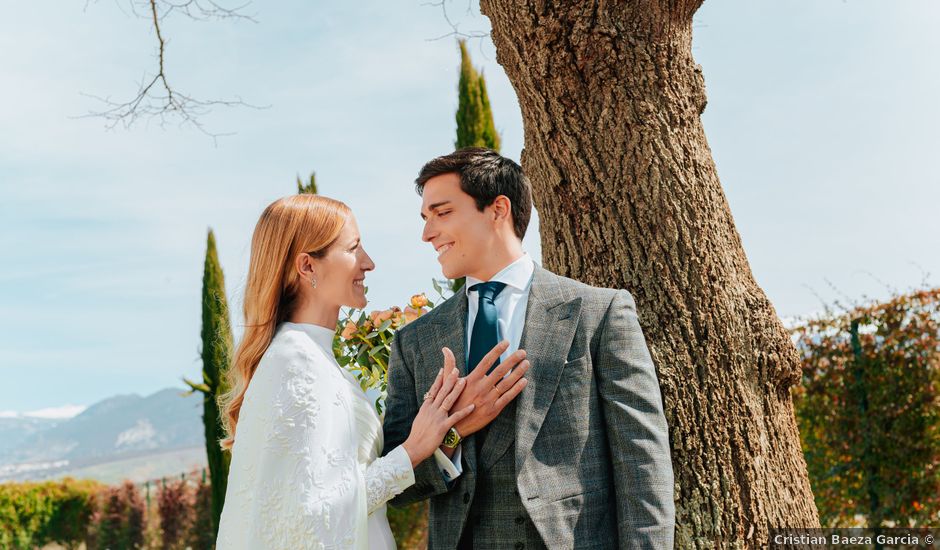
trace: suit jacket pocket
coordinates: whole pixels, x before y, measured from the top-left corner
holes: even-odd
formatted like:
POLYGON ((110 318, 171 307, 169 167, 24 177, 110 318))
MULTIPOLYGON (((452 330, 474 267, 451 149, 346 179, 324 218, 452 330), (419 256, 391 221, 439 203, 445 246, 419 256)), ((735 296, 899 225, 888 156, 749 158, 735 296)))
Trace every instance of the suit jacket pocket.
POLYGON ((548 536, 546 542, 549 548, 559 548, 564 547, 580 549, 614 549, 617 545, 616 516, 611 513, 615 509, 610 488, 601 488, 562 498, 549 503, 535 512, 548 536))

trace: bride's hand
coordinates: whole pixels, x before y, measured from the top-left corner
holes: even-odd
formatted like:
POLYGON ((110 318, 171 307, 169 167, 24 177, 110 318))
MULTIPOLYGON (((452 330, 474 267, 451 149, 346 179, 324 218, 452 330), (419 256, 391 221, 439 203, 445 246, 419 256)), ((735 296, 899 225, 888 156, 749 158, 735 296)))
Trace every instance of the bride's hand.
POLYGON ((466 383, 465 379, 460 378, 452 355, 445 355, 445 366, 441 369, 427 394, 412 425, 410 435, 402 445, 409 455, 413 468, 432 455, 441 444, 448 430, 458 422, 470 414, 475 407, 472 403, 450 415, 450 410, 460 395, 466 383))

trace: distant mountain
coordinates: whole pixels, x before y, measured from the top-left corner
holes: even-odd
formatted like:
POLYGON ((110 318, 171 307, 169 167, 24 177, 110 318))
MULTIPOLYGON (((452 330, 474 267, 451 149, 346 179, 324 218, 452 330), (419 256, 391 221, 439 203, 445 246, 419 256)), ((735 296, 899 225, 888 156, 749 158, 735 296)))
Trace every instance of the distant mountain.
POLYGON ((60 420, 42 418, 13 416, 14 417, 0 417, 0 464, 5 462, 8 454, 13 452, 32 436, 38 433, 54 427, 62 421, 60 420))
POLYGON ((82 467, 203 445, 202 394, 184 395, 184 389, 167 388, 144 398, 136 394, 115 396, 96 403, 73 418, 62 420, 51 420, 25 417, 0 419, 0 479, 12 477, 15 472, 41 472, 45 470, 82 467))

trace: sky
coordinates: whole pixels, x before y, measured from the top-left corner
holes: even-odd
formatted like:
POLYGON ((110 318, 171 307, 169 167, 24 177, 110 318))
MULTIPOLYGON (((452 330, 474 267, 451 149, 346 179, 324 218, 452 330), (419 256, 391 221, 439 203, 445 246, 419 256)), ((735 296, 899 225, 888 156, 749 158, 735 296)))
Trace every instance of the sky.
MULTIPOLYGON (((453 37, 440 9, 420 1, 333 3, 291 1, 251 4, 246 10, 256 21, 196 21, 174 16, 165 19, 167 77, 177 89, 200 99, 240 99, 262 108, 218 108, 200 119, 211 133, 229 134, 214 140, 190 127, 142 120, 130 128, 106 129, 103 119, 81 116, 102 107, 90 94, 128 100, 155 67, 155 39, 147 20, 135 17, 122 2, 57 3, 41 0, 8 6, 0 27, 0 191, 0 414, 73 412, 116 393, 148 394, 199 376, 200 287, 207 229, 215 231, 237 334, 252 229, 265 205, 296 190, 295 178, 316 171, 321 193, 348 202, 357 216, 365 246, 378 267, 368 278, 370 309, 400 304, 441 276, 432 247, 420 241, 421 223, 413 181, 423 162, 454 149, 458 51, 453 37)), ((695 17, 693 53, 704 70, 709 105, 702 117, 721 180, 756 279, 783 318, 810 315, 835 300, 878 298, 936 280, 940 265, 940 192, 936 162, 940 117, 939 4, 931 0, 793 0, 788 2, 707 0, 695 17)), ((522 121, 515 94, 487 38, 471 40, 471 56, 485 74, 505 156, 518 160, 523 141, 522 121)), ((463 32, 487 32, 488 24, 475 5, 454 1, 446 5, 463 32)), ((541 259, 536 218, 523 245, 536 260, 541 259)))

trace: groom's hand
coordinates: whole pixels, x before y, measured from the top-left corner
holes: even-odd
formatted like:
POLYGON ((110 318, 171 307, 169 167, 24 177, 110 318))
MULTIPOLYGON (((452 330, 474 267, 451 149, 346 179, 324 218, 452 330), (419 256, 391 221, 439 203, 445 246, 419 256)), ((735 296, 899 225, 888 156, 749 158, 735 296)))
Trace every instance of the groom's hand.
MULTIPOLYGON (((457 401, 453 406, 453 410, 460 410, 472 403, 475 407, 470 414, 455 425, 457 431, 463 439, 480 430, 494 420, 505 407, 510 402, 520 393, 528 382, 523 376, 530 366, 524 350, 518 350, 510 355, 488 374, 487 373, 509 346, 509 341, 503 341, 496 345, 470 372, 465 378, 465 386, 457 401)), ((452 351, 446 346, 443 350, 445 361, 445 371, 452 369, 456 370, 456 364, 452 351)))

